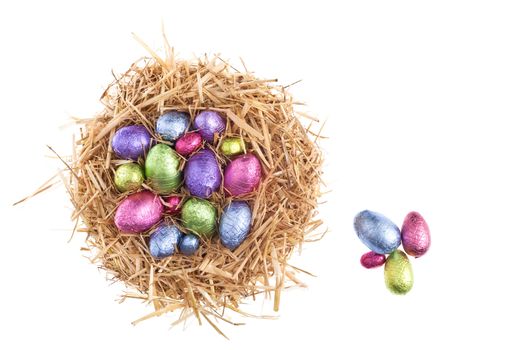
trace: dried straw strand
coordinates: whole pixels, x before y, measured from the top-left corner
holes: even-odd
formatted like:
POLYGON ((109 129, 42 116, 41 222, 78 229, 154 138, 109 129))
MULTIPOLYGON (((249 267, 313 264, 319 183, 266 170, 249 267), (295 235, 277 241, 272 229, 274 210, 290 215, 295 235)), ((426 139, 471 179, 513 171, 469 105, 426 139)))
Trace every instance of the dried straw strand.
MULTIPOLYGON (((101 97, 104 110, 93 118, 75 120, 81 127, 80 135, 74 139, 74 155, 70 163, 64 161, 73 179, 65 182, 75 209, 72 219, 81 219, 75 231, 87 233, 86 245, 92 254, 92 260, 108 272, 113 279, 122 281, 136 292, 124 294, 122 299, 139 298, 154 304, 155 311, 136 320, 133 324, 169 312, 181 310, 180 318, 174 324, 183 323, 190 314, 207 322, 226 338, 211 318, 229 322, 220 311, 228 309, 250 317, 238 307, 242 299, 262 293, 274 292, 274 309, 278 310, 281 290, 293 286, 305 286, 295 275, 302 270, 286 264, 292 252, 321 226, 316 209, 320 192, 322 155, 317 144, 320 134, 304 127, 297 115, 316 125, 319 120, 296 110, 297 104, 288 93, 286 88, 275 84, 277 79, 259 79, 247 71, 239 72, 219 56, 182 60, 176 58, 166 40, 167 54, 164 60, 135 35, 137 40, 153 58, 139 60, 110 84, 101 97), (196 255, 189 257, 178 254, 159 262, 150 257, 146 243, 148 235, 126 235, 119 233, 113 223, 115 208, 128 193, 122 194, 115 189, 112 177, 115 167, 122 162, 112 159, 111 138, 117 128, 131 124, 142 124, 152 131, 155 120, 164 110, 185 110, 193 117, 203 109, 214 109, 224 114, 228 121, 223 137, 240 136, 246 140, 247 151, 255 153, 262 161, 264 179, 257 192, 244 196, 253 208, 253 227, 247 240, 232 253, 223 247, 216 238, 204 242, 196 255)), ((212 196, 211 200, 217 208, 222 208, 231 200, 221 191, 212 196)), ((218 153, 219 163, 225 165, 230 160, 218 153)), ((35 194, 48 188, 53 176, 35 194)), ((179 193, 185 198, 190 195, 182 188, 179 193)), ((174 222, 183 229, 179 218, 173 217, 174 222)))

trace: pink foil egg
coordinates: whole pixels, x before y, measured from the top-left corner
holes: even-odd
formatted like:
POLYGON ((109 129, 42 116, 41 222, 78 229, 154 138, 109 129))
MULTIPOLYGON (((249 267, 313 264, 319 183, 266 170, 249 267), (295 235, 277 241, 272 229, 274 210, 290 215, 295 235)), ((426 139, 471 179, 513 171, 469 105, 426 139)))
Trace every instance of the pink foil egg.
POLYGON ((202 136, 196 132, 191 133, 187 133, 178 139, 175 144, 175 148, 176 152, 183 156, 187 156, 191 154, 197 150, 201 146, 202 142, 202 136))
POLYGON ((163 211, 163 205, 159 197, 150 191, 142 191, 131 195, 124 199, 118 206, 115 215, 115 224, 119 230, 125 233, 139 233, 148 230, 161 220, 163 211))
POLYGON ((385 263, 386 260, 385 255, 376 253, 372 251, 369 252, 364 254, 363 254, 360 260, 361 265, 366 268, 369 269, 381 266, 385 263))
POLYGON ((430 246, 430 230, 424 218, 418 212, 410 212, 405 218, 401 231, 402 243, 404 249, 407 254, 416 257, 420 257, 426 253, 430 246))
POLYGON ((224 187, 229 194, 233 196, 238 196, 252 192, 258 187, 261 179, 261 165, 259 159, 254 155, 249 153, 238 157, 231 161, 227 166, 224 173, 224 187))
POLYGON ((165 198, 166 205, 165 212, 169 214, 175 214, 179 212, 181 208, 180 206, 181 202, 181 197, 177 196, 171 196, 165 198))

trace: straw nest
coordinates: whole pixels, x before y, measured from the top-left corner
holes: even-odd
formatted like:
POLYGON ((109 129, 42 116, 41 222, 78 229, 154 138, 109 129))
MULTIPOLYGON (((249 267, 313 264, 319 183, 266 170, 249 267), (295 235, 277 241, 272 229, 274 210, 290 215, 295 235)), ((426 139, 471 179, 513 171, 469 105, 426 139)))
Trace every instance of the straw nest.
MULTIPOLYGON (((278 310, 281 290, 290 286, 303 285, 296 276, 301 270, 286 263, 293 250, 306 241, 319 239, 323 233, 319 229, 322 223, 317 217, 317 207, 320 194, 322 155, 318 146, 319 132, 311 130, 319 123, 316 119, 295 110, 297 104, 284 87, 276 84, 277 80, 261 80, 245 69, 239 71, 218 56, 182 60, 175 57, 171 48, 166 49, 166 57, 162 58, 143 44, 151 56, 133 63, 129 69, 108 86, 101 98, 105 110, 91 119, 76 120, 81 125, 80 138, 75 143, 73 156, 68 165, 71 175, 66 183, 75 211, 73 215, 76 231, 87 233, 87 249, 91 252, 93 261, 107 271, 112 279, 123 281, 132 292, 123 294, 123 298, 140 298, 153 304, 156 310, 133 323, 171 311, 180 310, 180 316, 174 324, 194 314, 200 323, 209 322, 218 332, 217 320, 231 321, 224 317, 224 309, 230 309, 245 315, 238 305, 242 299, 264 293, 274 298, 274 310, 278 310), (166 110, 188 111, 192 119, 204 108, 219 111, 228 121, 223 137, 240 136, 245 140, 247 150, 257 155, 263 167, 263 178, 258 191, 242 198, 250 203, 253 211, 253 225, 247 240, 233 252, 225 248, 215 239, 202 241, 198 252, 189 258, 179 253, 157 262, 150 256, 147 245, 149 234, 126 235, 119 232, 112 221, 116 207, 129 193, 118 193, 113 182, 114 169, 125 161, 116 159, 111 150, 111 139, 116 129, 131 124, 142 124, 154 135, 157 142, 164 142, 154 132, 155 119, 166 110)), ((221 190, 209 199, 219 211, 232 199, 221 190)), ((227 158, 216 152, 221 166, 227 165, 227 158)), ((177 193, 186 198, 190 196, 183 186, 177 193)), ((169 216, 169 220, 180 223, 178 216, 169 216)), ((218 148, 220 139, 211 147, 218 148)))

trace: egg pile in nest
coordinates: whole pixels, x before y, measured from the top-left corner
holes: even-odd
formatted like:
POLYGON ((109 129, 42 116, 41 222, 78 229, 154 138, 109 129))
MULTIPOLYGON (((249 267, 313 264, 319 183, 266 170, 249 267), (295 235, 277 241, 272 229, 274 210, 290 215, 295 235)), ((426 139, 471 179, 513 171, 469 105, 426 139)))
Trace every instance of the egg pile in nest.
POLYGON ((277 85, 276 80, 261 80, 246 70, 241 72, 217 56, 184 60, 175 58, 172 49, 167 50, 166 58, 161 58, 153 51, 148 49, 152 57, 139 60, 107 87, 101 99, 105 109, 93 118, 76 121, 82 126, 69 167, 71 174, 66 184, 75 208, 76 231, 87 233, 87 249, 92 253, 92 261, 108 272, 112 279, 124 282, 131 292, 124 293, 124 298, 140 298, 152 304, 156 310, 136 322, 171 311, 181 311, 178 322, 194 314, 200 322, 209 322, 217 330, 217 320, 226 320, 223 313, 226 308, 245 314, 238 306, 243 299, 263 292, 274 298, 274 310, 278 309, 281 290, 289 286, 302 285, 296 275, 302 271, 286 263, 292 252, 304 242, 319 239, 323 234, 317 209, 320 192, 322 155, 318 146, 319 130, 312 131, 319 124, 316 119, 296 110, 297 105, 284 87, 277 85), (160 192, 146 172, 145 181, 129 190, 116 185, 116 169, 126 163, 133 163, 144 169, 148 156, 147 151, 135 161, 119 157, 112 143, 117 131, 128 126, 143 126, 151 136, 150 151, 157 145, 161 145, 177 155, 182 175, 193 154, 205 150, 215 158, 220 170, 219 186, 206 199, 216 211, 213 232, 199 237, 199 248, 192 254, 184 255, 176 245, 174 254, 158 259, 151 255, 149 243, 152 233, 166 223, 176 226, 183 236, 191 234, 178 209, 170 205, 169 198, 178 198, 180 207, 194 197, 182 177, 179 185, 160 192), (176 142, 167 141, 156 130, 158 117, 171 111, 186 114, 189 119, 187 133, 200 133, 195 118, 204 111, 212 112, 224 119, 224 130, 214 133, 211 138, 205 138, 187 155, 176 154, 176 142), (163 207, 160 220, 141 232, 123 232, 116 223, 119 204, 138 193, 152 193, 163 207), (251 213, 248 235, 238 247, 226 247, 220 240, 218 231, 223 211, 234 201, 247 202, 251 213), (247 193, 235 194, 225 188, 225 170, 234 159, 248 155, 258 159, 260 166, 260 181, 247 193), (242 140, 241 155, 233 156, 221 148, 227 139, 242 140))

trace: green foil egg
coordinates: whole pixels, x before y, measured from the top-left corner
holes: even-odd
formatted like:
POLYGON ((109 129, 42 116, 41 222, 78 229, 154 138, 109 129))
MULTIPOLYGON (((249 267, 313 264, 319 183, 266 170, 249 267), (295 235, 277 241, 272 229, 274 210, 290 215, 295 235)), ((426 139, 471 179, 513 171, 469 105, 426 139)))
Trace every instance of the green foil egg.
POLYGON ((143 171, 140 165, 135 163, 126 163, 121 165, 116 169, 114 177, 114 181, 117 188, 120 192, 123 192, 135 190, 141 187, 141 186, 144 181, 144 176, 143 171))
POLYGON ((146 177, 150 182, 151 187, 160 194, 168 194, 180 186, 183 177, 182 172, 179 168, 180 162, 180 157, 171 147, 165 144, 158 144, 151 148, 147 155, 145 163, 145 169, 146 177))
POLYGON ((395 294, 402 295, 407 293, 412 289, 414 281, 412 268, 409 260, 406 254, 400 250, 395 250, 387 258, 384 268, 384 272, 385 284, 390 291, 395 294))
POLYGON ((227 156, 231 156, 240 154, 245 152, 245 145, 243 139, 239 137, 227 137, 229 138, 224 138, 221 144, 220 148, 222 153, 227 156))
POLYGON ((213 236, 216 226, 216 219, 217 215, 216 208, 207 200, 196 198, 191 198, 185 202, 182 208, 181 213, 183 224, 188 230, 200 236, 209 238, 213 236))

